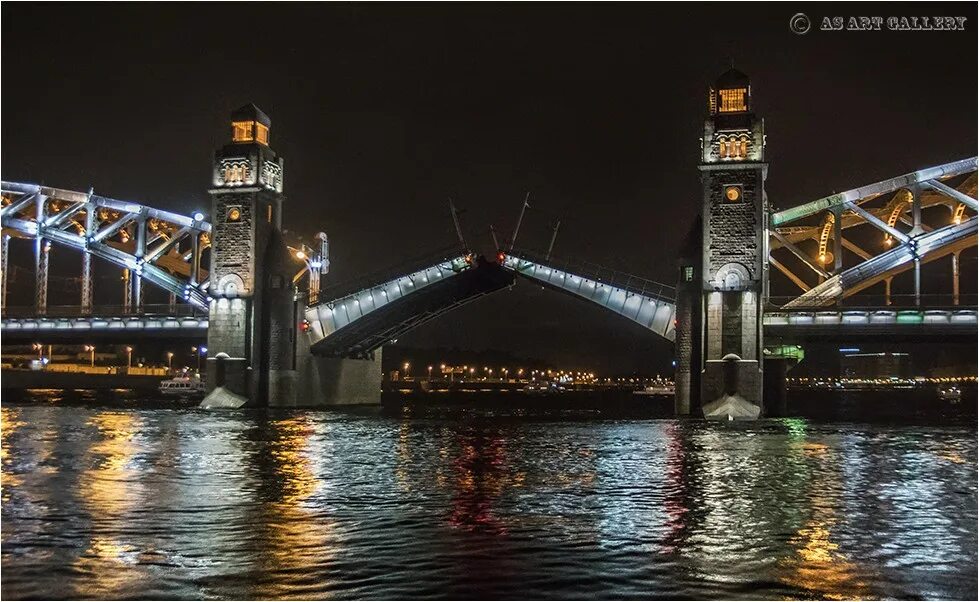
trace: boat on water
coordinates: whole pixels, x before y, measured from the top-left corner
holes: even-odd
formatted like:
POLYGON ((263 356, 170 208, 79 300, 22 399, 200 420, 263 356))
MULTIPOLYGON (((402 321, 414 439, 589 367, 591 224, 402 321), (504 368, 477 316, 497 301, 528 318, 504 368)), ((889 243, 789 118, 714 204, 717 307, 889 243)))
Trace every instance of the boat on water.
POLYGON ((670 384, 656 384, 654 385, 650 385, 638 390, 633 391, 633 395, 658 396, 667 396, 674 395, 675 391, 674 386, 670 384))
POLYGON ((164 396, 181 398, 185 399, 190 398, 203 398, 206 393, 206 384, 202 379, 195 377, 180 376, 175 378, 162 381, 158 388, 159 392, 164 396))

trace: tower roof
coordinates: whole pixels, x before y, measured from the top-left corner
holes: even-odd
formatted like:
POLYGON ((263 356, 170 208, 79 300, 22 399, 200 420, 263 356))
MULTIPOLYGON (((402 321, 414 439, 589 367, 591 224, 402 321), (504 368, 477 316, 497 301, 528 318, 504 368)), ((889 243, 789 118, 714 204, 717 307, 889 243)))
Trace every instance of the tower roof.
POLYGON ((727 71, 718 77, 715 84, 717 89, 728 89, 745 88, 749 87, 749 79, 747 75, 732 67, 732 68, 727 71))
POLYGON ((252 102, 233 111, 231 115, 232 121, 255 121, 269 128, 271 124, 270 118, 252 102))

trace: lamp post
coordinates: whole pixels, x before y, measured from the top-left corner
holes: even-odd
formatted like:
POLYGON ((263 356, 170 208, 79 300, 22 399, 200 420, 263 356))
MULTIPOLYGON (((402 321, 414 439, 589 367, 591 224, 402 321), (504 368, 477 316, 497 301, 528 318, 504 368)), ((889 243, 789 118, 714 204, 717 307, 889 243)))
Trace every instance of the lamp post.
POLYGON ((40 343, 35 343, 34 345, 33 343, 33 347, 38 353, 38 360, 41 361, 43 360, 43 345, 40 343))
POLYGON ((405 380, 409 379, 410 363, 406 361, 403 365, 404 373, 404 378, 405 380))
POLYGON ((197 348, 197 346, 193 346, 191 349, 194 354, 195 354, 196 358, 196 369, 198 374, 200 374, 201 367, 200 365, 201 359, 201 354, 206 352, 206 347, 197 348))
POLYGON ((91 352, 90 353, 90 366, 94 368, 95 350, 95 346, 93 345, 87 345, 84 347, 85 351, 91 352))
POLYGON ((126 347, 127 357, 127 368, 131 368, 132 366, 132 353, 133 349, 130 345, 126 347))
POLYGON ((317 237, 321 245, 319 254, 314 249, 307 247, 304 243, 300 243, 300 248, 294 250, 294 257, 305 263, 309 276, 309 303, 314 303, 318 300, 321 276, 328 272, 329 264, 327 238, 325 233, 319 232, 317 237))
POLYGON ((167 352, 166 354, 167 358, 167 365, 168 371, 172 371, 172 359, 175 353, 171 352, 167 352))
POLYGON ((428 375, 428 379, 430 382, 432 373, 433 368, 434 367, 430 365, 427 367, 428 375))

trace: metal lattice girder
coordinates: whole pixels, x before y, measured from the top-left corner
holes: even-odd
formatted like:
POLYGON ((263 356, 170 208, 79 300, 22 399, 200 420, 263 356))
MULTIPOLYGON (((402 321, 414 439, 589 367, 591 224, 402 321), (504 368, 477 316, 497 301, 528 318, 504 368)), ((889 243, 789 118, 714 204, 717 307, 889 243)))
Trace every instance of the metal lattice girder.
POLYGON ((959 224, 954 224, 920 235, 901 245, 830 278, 784 306, 786 308, 832 305, 836 301, 865 289, 885 279, 912 268, 916 258, 923 263, 944 257, 968 247, 976 245, 979 217, 975 216, 959 224))
POLYGON ((798 220, 848 203, 854 203, 862 199, 888 193, 932 180, 960 175, 977 170, 977 157, 972 157, 942 165, 921 170, 826 197, 772 214, 771 223, 773 227, 798 220))
MULTIPOLYGON (((465 256, 457 256, 365 288, 327 300, 306 309, 305 317, 310 326, 308 334, 311 346, 315 346, 325 339, 344 329, 352 329, 357 322, 387 307, 412 294, 450 278, 471 268, 471 260, 465 256)), ((359 351, 368 352, 372 350, 365 348, 359 351)), ((380 341, 382 345, 387 339, 380 341)))
MULTIPOLYGON (((86 193, 15 182, 1 182, 0 187, 6 204, 0 213, 4 230, 24 238, 43 239, 81 251, 133 272, 137 297, 142 290, 140 284, 143 279, 200 307, 207 305, 206 287, 194 282, 199 276, 200 245, 193 244, 188 260, 176 249, 184 240, 194 243, 199 237, 210 233, 211 225, 204 220, 142 205, 86 193), (83 211, 86 215, 84 224, 74 219, 83 211), (118 234, 126 235, 122 242, 111 240, 118 234), (148 226, 151 222, 158 231, 148 232, 148 226), (128 230, 135 227, 134 237, 128 230), (155 246, 147 247, 161 239, 155 246)), ((83 302, 91 294, 89 290, 83 293, 83 302)))
POLYGON ((547 262, 528 253, 506 255, 503 266, 524 277, 559 291, 569 293, 597 304, 637 323, 672 342, 675 337, 675 290, 671 287, 632 276, 608 281, 577 274, 569 269, 547 262))
POLYGON ((979 208, 975 199, 937 180, 923 182, 923 185, 952 198, 974 210, 979 208))

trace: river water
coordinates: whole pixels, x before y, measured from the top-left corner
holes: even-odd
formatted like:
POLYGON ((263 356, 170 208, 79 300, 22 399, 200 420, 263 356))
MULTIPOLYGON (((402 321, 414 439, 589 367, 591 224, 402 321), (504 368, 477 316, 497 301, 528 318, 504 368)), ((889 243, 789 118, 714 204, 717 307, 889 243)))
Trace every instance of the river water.
POLYGON ((977 447, 975 426, 909 426, 782 419, 746 424, 711 424, 698 421, 586 419, 574 416, 532 417, 473 412, 440 417, 437 413, 356 414, 333 412, 205 412, 192 409, 7 403, 2 409, 2 593, 3 598, 236 598, 923 598, 976 599, 977 590, 977 447))

